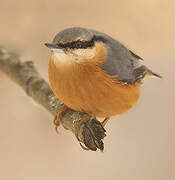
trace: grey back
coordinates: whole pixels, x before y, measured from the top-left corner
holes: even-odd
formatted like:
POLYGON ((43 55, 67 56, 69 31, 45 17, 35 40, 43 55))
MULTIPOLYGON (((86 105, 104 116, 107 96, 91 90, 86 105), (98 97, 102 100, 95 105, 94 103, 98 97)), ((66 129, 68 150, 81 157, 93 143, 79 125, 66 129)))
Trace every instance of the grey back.
POLYGON ((130 83, 134 83, 145 75, 147 68, 141 63, 142 58, 135 54, 118 41, 109 36, 105 34, 94 30, 90 30, 94 35, 98 37, 103 37, 101 38, 105 39, 104 46, 106 46, 107 50, 107 57, 106 61, 102 64, 101 68, 107 73, 110 75, 117 75, 117 79, 123 82, 130 83))

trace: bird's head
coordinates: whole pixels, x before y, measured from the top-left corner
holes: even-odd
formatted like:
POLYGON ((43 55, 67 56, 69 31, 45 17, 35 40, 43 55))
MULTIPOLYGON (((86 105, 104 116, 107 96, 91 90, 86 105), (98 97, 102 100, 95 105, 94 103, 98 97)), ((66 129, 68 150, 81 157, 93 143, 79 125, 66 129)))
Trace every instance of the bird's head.
POLYGON ((93 32, 93 31, 83 28, 77 27, 73 27, 75 28, 69 28, 62 31, 57 34, 54 38, 52 43, 45 43, 46 46, 51 49, 54 60, 63 61, 61 62, 71 61, 79 61, 83 60, 92 59, 96 54, 97 48, 96 43, 100 41, 104 41, 104 39, 100 39, 98 36, 97 38, 93 32))

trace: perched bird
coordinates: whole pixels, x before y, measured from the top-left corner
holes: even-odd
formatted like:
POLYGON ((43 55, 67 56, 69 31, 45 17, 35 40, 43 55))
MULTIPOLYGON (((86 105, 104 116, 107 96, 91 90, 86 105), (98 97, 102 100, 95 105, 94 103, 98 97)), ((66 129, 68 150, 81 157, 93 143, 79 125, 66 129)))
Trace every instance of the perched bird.
POLYGON ((45 43, 46 46, 51 49, 51 55, 48 70, 50 84, 54 93, 65 105, 61 113, 57 114, 59 119, 63 111, 66 111, 66 107, 79 111, 86 112, 95 117, 104 118, 102 125, 104 126, 109 118, 123 113, 127 111, 135 105, 136 105, 140 95, 140 90, 142 79, 147 76, 156 76, 160 78, 161 76, 153 72, 143 64, 142 58, 137 55, 122 44, 108 35, 95 30, 78 27, 74 27, 63 30, 56 35, 52 43, 45 43))

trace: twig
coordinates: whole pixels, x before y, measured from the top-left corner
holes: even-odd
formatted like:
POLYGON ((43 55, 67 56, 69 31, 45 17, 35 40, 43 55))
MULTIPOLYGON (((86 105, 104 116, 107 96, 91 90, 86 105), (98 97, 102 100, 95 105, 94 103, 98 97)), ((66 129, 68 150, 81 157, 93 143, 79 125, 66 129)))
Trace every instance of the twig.
MULTIPOLYGON (((35 101, 41 105, 55 116, 61 109, 63 103, 56 98, 51 89, 48 83, 41 77, 37 71, 33 62, 31 61, 21 62, 19 56, 12 52, 10 52, 6 49, 0 46, 0 70, 5 73, 8 77, 24 89, 28 96, 32 97, 35 101)), ((81 112, 77 112, 73 110, 68 109, 61 120, 61 123, 65 129, 71 130, 76 136, 78 140, 83 143, 90 149, 94 151, 98 148, 103 151, 103 144, 102 140, 105 136, 105 129, 101 126, 100 122, 95 119, 92 119, 88 114, 81 112)))

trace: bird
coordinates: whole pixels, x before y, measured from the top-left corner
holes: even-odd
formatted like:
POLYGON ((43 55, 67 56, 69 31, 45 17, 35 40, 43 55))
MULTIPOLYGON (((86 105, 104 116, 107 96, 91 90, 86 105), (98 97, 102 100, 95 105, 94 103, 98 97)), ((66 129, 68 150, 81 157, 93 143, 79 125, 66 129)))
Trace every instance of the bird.
POLYGON ((51 87, 56 97, 64 103, 62 110, 57 115, 55 120, 56 130, 60 123, 58 120, 68 108, 81 112, 85 112, 94 117, 99 118, 103 118, 101 125, 104 127, 110 118, 124 113, 136 105, 140 96, 140 91, 143 80, 146 77, 153 76, 161 78, 160 74, 155 73, 143 64, 143 59, 117 40, 106 34, 95 30, 81 27, 71 27, 61 31, 56 35, 51 43, 44 43, 51 50, 51 54, 48 66, 48 74, 51 87))

